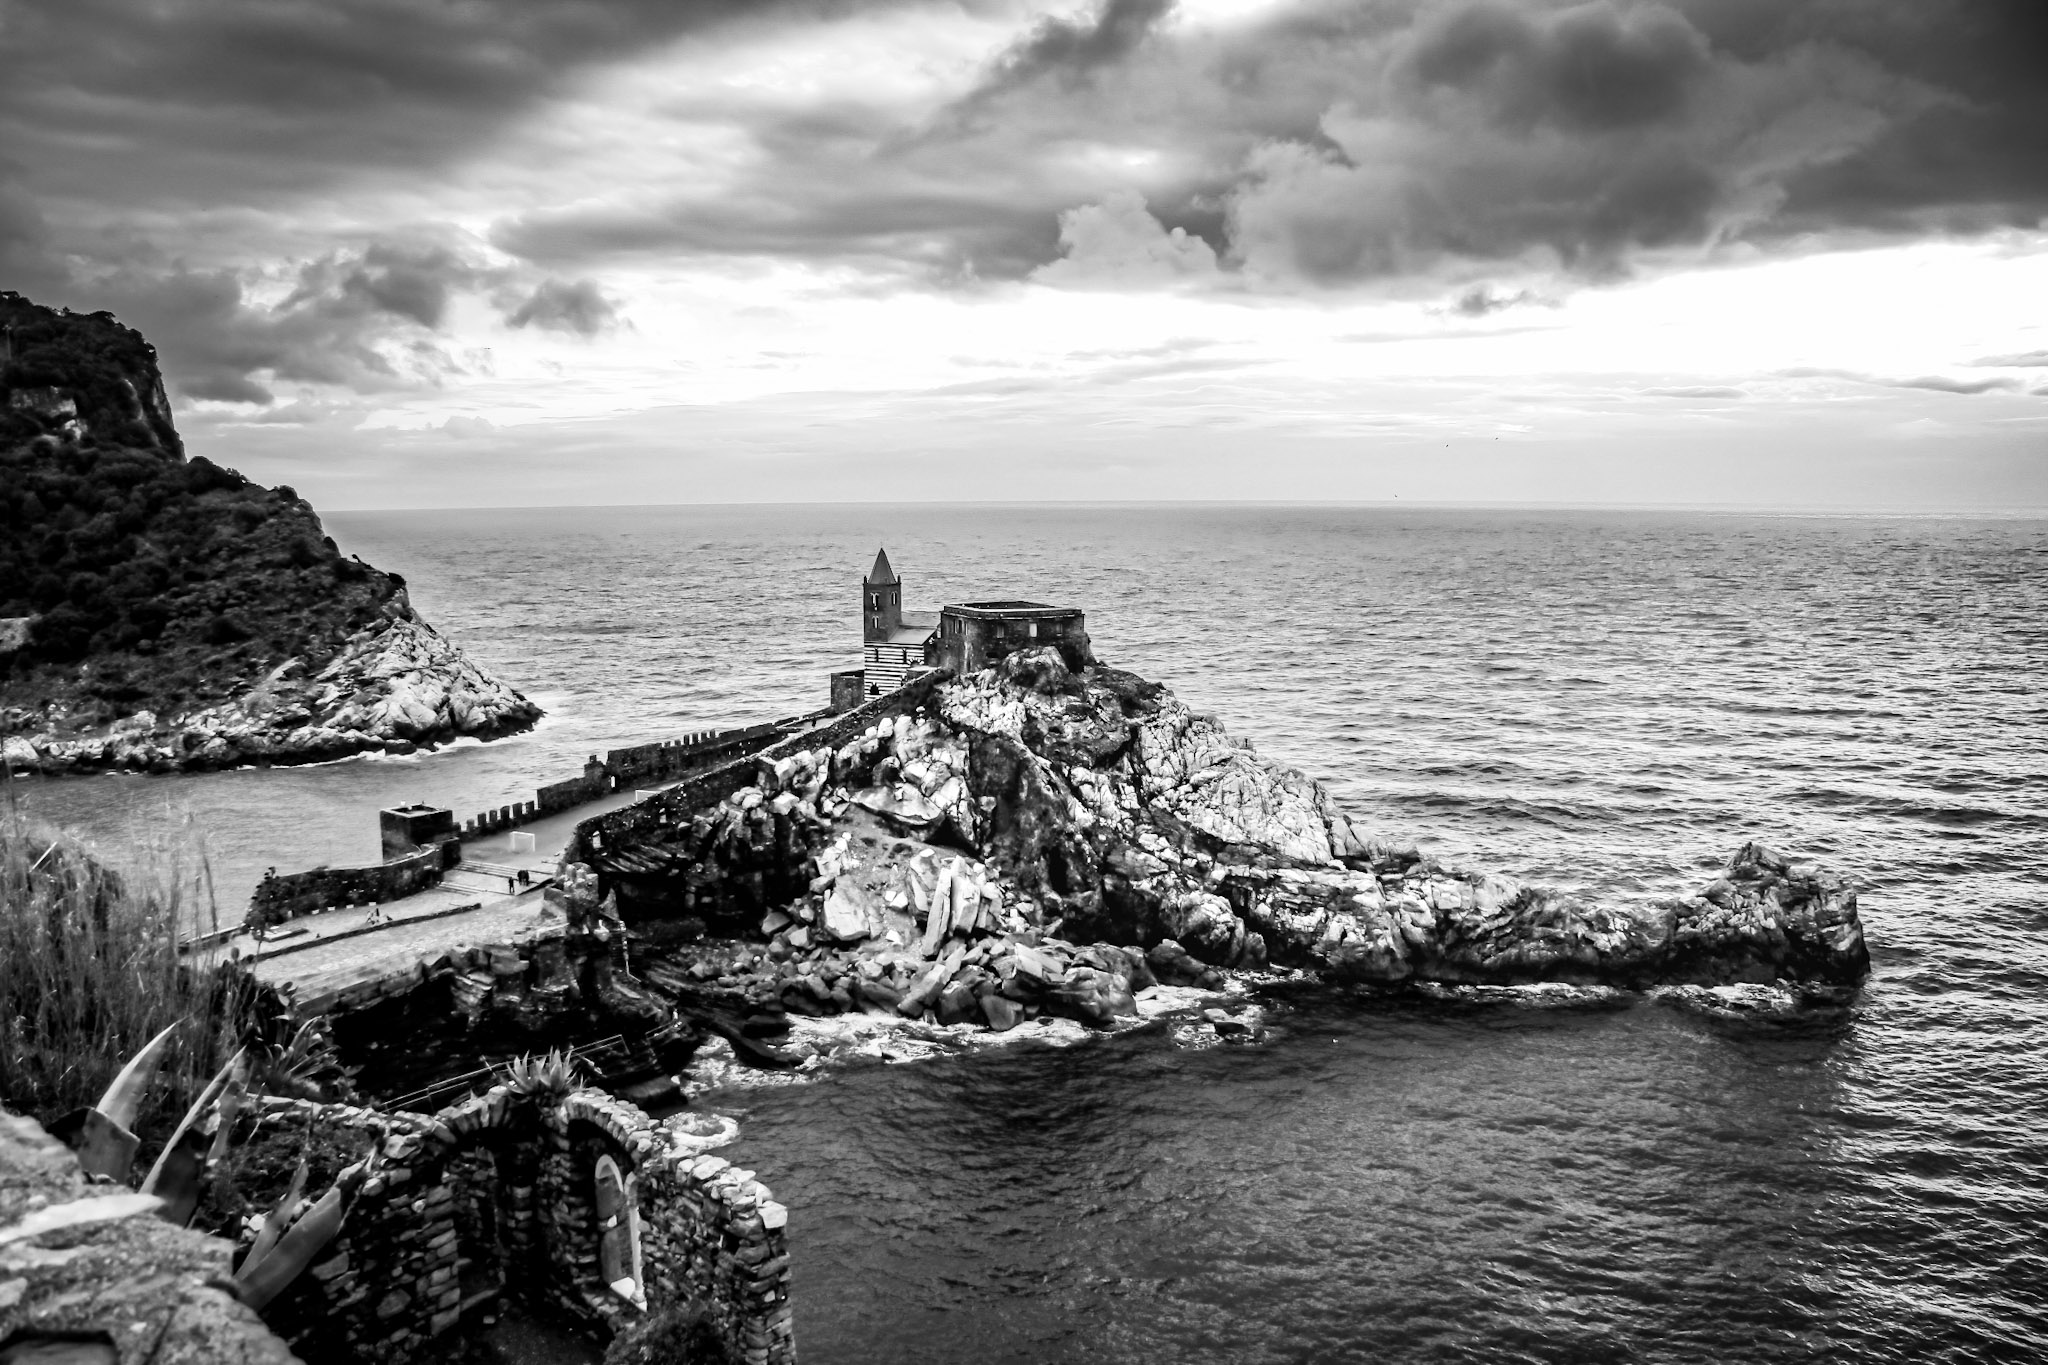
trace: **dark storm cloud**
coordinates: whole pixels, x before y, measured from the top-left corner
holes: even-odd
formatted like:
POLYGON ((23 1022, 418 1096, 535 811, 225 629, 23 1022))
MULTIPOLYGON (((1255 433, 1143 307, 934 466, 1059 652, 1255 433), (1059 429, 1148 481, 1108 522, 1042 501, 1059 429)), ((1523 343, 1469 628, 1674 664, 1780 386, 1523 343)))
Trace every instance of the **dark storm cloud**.
POLYGON ((1890 122, 1856 155, 1810 169, 1790 179, 1779 221, 1787 231, 1857 227, 1903 230, 1931 224, 1961 229, 2039 224, 2048 209, 2048 9, 2040 0, 1863 0, 1806 6, 1724 1, 1695 7, 1705 29, 1731 45, 1827 43, 1863 54, 1883 68, 1922 83, 1941 97, 1915 116, 1890 122))
POLYGON ((1174 7, 1174 0, 1107 0, 1092 19, 1051 18, 1045 20, 998 61, 984 87, 984 93, 1015 86, 1050 75, 1071 78, 1122 59, 1135 49, 1174 7))
POLYGON ((943 280, 975 272, 999 277, 1020 275, 1055 255, 1058 227, 1048 212, 1007 202, 997 189, 964 177, 950 186, 907 167, 871 165, 864 180, 822 156, 790 173, 791 183, 760 183, 712 199, 694 196, 641 208, 544 211, 504 221, 491 233, 493 246, 542 263, 569 263, 630 256, 677 254, 776 256, 801 260, 846 261, 943 280))
POLYGON ((374 244, 359 252, 333 254, 302 267, 292 292, 274 305, 252 300, 232 271, 119 272, 98 282, 96 291, 118 315, 156 342, 172 383, 191 397, 248 403, 271 402, 274 384, 331 384, 367 393, 431 385, 458 367, 431 335, 444 319, 452 290, 476 285, 484 274, 445 247, 374 244))
POLYGON ((108 309, 152 341, 172 389, 187 397, 240 403, 269 404, 277 384, 329 384, 369 393, 431 385, 460 368, 435 339, 454 290, 481 286, 502 274, 470 265, 447 246, 374 243, 361 250, 335 252, 299 267, 290 291, 273 303, 253 299, 236 271, 125 263, 82 277, 69 261, 45 250, 9 256, 0 240, 0 265, 8 268, 7 280, 43 302, 85 309, 108 309))
POLYGON ((1674 11, 1653 8, 1625 11, 1591 4, 1546 17, 1497 3, 1451 9, 1423 20, 1395 75, 1425 95, 1446 90, 1476 101, 1493 123, 1520 129, 1552 124, 1572 130, 1605 131, 1672 119, 1682 114, 1688 95, 1705 77, 1712 61, 1704 37, 1674 11))
POLYGON ((591 279, 568 281, 547 278, 513 308, 505 320, 514 328, 533 326, 546 330, 562 331, 587 337, 594 336, 617 323, 618 308, 591 279))
POLYGON ((1148 197, 1224 209, 1223 259, 1265 275, 1331 283, 1425 273, 1442 261, 1546 261, 1585 278, 1622 274, 1642 251, 1878 227, 1902 235, 2008 223, 2039 224, 2048 204, 2048 5, 1968 0, 1840 0, 1799 6, 1750 0, 1509 4, 1445 0, 1411 4, 1306 4, 1238 32, 1209 37, 1168 29, 1091 70, 1086 85, 1002 90, 1013 123, 1050 148, 1082 135, 1144 142, 1208 165, 1178 186, 1148 188, 1148 197))
POLYGON ((358 167, 391 167, 414 172, 469 153, 506 119, 546 98, 567 76, 743 15, 824 13, 832 0, 469 0, 458 3, 394 3, 390 0, 173 0, 16 0, 5 13, 9 79, 0 83, 0 122, 13 146, 62 148, 70 166, 45 165, 50 189, 120 174, 135 197, 259 196, 319 183, 358 167))
MULTIPOLYGON (((1036 21, 993 49, 969 89, 946 108, 678 91, 661 116, 726 132, 744 150, 713 189, 649 151, 626 196, 587 196, 571 209, 507 202, 491 241, 568 280, 599 275, 608 259, 655 254, 836 261, 943 282, 1022 276, 1089 245, 1061 237, 1062 215, 1137 193, 1151 216, 1214 249, 1220 276, 1309 285, 1428 275, 1448 264, 1501 262, 1599 279, 1628 271, 1644 251, 1847 231, 1898 235, 2040 222, 2048 204, 2048 6, 2037 0, 1525 0, 1298 0, 1248 22, 1210 28, 1184 21, 1169 0, 1102 0, 1081 15, 1036 21)), ((296 196, 357 183, 417 185, 427 199, 440 169, 480 156, 575 77, 735 23, 752 38, 903 0, 472 0, 449 4, 375 0, 17 0, 5 18, 10 78, 0 84, 0 139, 22 168, 15 191, 0 190, 0 266, 22 280, 52 271, 176 273, 177 243, 160 243, 155 266, 117 251, 86 261, 99 237, 182 212, 291 211, 296 196)), ((432 330, 462 283, 442 272, 362 255, 358 277, 322 279, 323 296, 286 310, 432 330)), ((535 305, 529 325, 594 318, 535 305)), ((1067 277, 1103 281, 1105 273, 1080 260, 1067 277)))

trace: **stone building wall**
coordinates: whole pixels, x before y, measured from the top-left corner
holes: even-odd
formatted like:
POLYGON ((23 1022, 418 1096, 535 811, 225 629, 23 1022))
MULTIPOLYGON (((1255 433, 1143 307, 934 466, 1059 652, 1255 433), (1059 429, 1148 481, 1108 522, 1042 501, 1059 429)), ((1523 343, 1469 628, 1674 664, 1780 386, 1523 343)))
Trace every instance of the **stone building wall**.
POLYGON ((309 1365, 361 1361, 400 1365, 433 1357, 436 1340, 498 1295, 511 1295, 612 1332, 666 1308, 701 1302, 728 1346, 750 1365, 790 1365, 796 1359, 790 1312, 786 1212, 758 1182, 707 1151, 720 1140, 690 1132, 686 1121, 662 1122, 598 1091, 530 1094, 501 1085, 430 1116, 272 1098, 254 1126, 245 1120, 236 1149, 239 1170, 266 1173, 277 1187, 242 1191, 260 1204, 276 1198, 301 1150, 313 1153, 312 1191, 375 1145, 384 1155, 326 1254, 270 1308, 267 1320, 309 1365), (617 1236, 637 1242, 638 1275, 632 1296, 620 1293, 605 1277, 594 1173, 603 1158, 624 1174, 630 1198, 617 1236))
POLYGON ((962 677, 993 665, 1013 651, 1046 646, 1057 648, 1070 668, 1077 670, 1094 660, 1082 609, 1055 607, 1023 602, 948 605, 942 612, 934 647, 935 662, 962 677))

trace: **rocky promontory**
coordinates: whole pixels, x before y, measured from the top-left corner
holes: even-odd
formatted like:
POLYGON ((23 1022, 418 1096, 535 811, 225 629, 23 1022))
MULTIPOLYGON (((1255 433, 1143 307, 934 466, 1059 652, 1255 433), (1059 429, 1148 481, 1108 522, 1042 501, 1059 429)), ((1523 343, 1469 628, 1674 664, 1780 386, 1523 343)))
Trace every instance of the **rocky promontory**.
POLYGON ((1504 987, 1772 989, 1789 1003, 1846 1000, 1870 967, 1853 890, 1753 842, 1739 848, 1710 886, 1657 905, 1598 905, 1481 870, 1458 868, 1360 830, 1313 779, 1268 761, 1153 682, 1045 647, 1012 654, 993 668, 939 685, 916 711, 876 719, 848 739, 758 760, 757 781, 708 806, 680 794, 587 823, 570 852, 600 875, 566 872, 579 897, 611 896, 628 922, 693 917, 740 942, 698 975, 709 984, 804 1015, 863 1011, 1005 1029, 1044 1015, 1102 1025, 1137 1015, 1133 995, 1155 984, 1220 986, 1227 976, 1283 973, 1375 987, 1450 991, 1504 987))
POLYGON ((106 313, 74 314, 0 292, 0 752, 14 771, 170 770, 316 761, 365 752, 406 751, 468 735, 487 739, 528 728, 541 709, 473 663, 413 611, 402 579, 340 552, 309 504, 288 487, 265 488, 182 449, 151 346, 106 313))

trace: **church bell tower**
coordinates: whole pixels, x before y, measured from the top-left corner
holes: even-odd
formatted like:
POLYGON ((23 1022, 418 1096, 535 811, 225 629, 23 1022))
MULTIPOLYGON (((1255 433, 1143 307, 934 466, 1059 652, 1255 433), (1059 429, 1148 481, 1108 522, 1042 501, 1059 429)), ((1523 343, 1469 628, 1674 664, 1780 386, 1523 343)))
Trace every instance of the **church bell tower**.
POLYGON ((891 566, 884 549, 879 549, 874 565, 863 582, 863 643, 887 642, 902 625, 902 592, 901 581, 891 566))

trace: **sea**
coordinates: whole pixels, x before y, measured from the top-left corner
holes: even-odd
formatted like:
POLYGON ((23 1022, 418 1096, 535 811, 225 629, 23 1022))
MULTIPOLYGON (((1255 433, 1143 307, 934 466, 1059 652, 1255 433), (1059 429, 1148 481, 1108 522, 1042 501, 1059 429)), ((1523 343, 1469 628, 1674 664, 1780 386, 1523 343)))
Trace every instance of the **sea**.
POLYGON ((742 1120, 735 1158, 788 1204, 798 1346, 807 1362, 1045 1363, 2021 1361, 2048 1357, 2048 520, 1699 510, 1171 505, 948 506, 918 504, 335 513, 325 521, 343 548, 404 576, 423 615, 550 713, 532 734, 419 755, 207 775, 31 780, 18 793, 37 816, 81 830, 113 858, 168 843, 199 850, 219 916, 236 917, 261 871, 375 860, 377 808, 423 800, 470 812, 522 799, 602 749, 821 707, 830 670, 857 664, 859 577, 885 544, 913 607, 1010 596, 1083 606, 1099 657, 1162 682, 1266 754, 1324 781, 1360 825, 1464 867, 1500 871, 1608 903, 1645 904, 1699 887, 1747 839, 1842 875, 1857 891, 1875 970, 1854 1007, 1789 1020, 1724 1017, 1647 1001, 1605 1010, 1415 1001, 1316 991, 1275 1003, 1263 1044, 1188 1051, 1158 1032, 841 1071, 806 1085, 716 1092, 702 1102, 742 1120))

